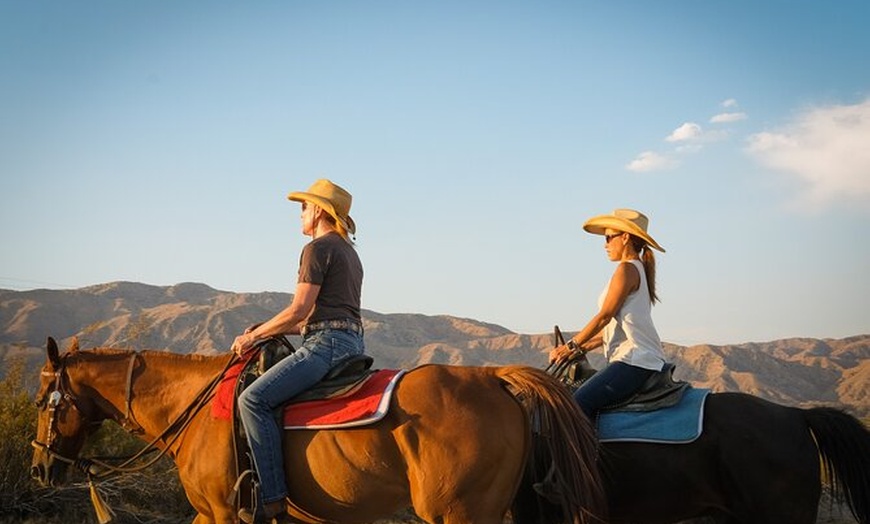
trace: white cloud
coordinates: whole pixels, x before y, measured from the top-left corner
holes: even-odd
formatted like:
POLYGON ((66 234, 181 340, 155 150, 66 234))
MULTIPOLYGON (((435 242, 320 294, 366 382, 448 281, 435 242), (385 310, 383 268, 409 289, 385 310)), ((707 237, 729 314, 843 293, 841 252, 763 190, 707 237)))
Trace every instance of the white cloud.
POLYGON ((705 132, 700 125, 693 122, 685 122, 664 139, 675 144, 670 156, 652 151, 645 151, 624 167, 630 171, 639 172, 661 171, 679 166, 679 157, 699 152, 706 143, 727 139, 728 133, 724 131, 705 132))
POLYGON ((710 120, 711 123, 727 123, 739 121, 747 119, 748 117, 745 113, 741 112, 725 112, 713 116, 710 120))
POLYGON ((724 108, 733 108, 738 106, 736 99, 731 98, 724 100, 720 105, 724 108))
POLYGON ((678 162, 668 157, 652 151, 645 151, 630 163, 625 166, 628 170, 636 172, 647 172, 668 169, 676 166, 678 162))
POLYGON ((702 133, 701 127, 697 124, 690 122, 688 122, 683 124, 669 135, 666 139, 669 142, 673 142, 688 141, 696 139, 700 137, 702 133))
POLYGON ((747 151, 762 164, 792 176, 802 183, 802 191, 798 196, 798 205, 817 208, 843 201, 855 201, 866 209, 870 209, 870 98, 861 103, 853 105, 838 105, 810 109, 804 112, 783 128, 775 131, 758 133, 749 137, 747 151))

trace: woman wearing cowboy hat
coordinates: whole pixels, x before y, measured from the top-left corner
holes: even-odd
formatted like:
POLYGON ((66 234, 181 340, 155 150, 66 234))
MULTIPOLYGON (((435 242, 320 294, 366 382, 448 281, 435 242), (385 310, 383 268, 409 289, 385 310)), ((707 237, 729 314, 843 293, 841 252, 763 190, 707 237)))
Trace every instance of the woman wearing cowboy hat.
MULTIPOLYGON (((304 342, 296 352, 277 363, 251 384, 239 397, 239 413, 246 432, 260 484, 266 518, 280 522, 287 518, 284 500, 287 494, 283 465, 281 442, 282 431, 274 418, 273 410, 322 379, 332 367, 364 351, 360 307, 363 267, 348 235, 355 233, 355 224, 349 215, 352 199, 348 192, 328 180, 318 180, 305 192, 290 192, 288 199, 302 203, 302 233, 313 238, 302 250, 296 289, 291 304, 269 320, 236 337, 231 349, 240 356, 253 347, 257 341, 276 335, 301 334, 304 342)), ((239 515, 245 522, 253 522, 253 515, 244 508, 239 515)))
POLYGON ((593 417, 599 410, 627 399, 641 387, 651 375, 662 370, 665 362, 661 341, 651 318, 651 307, 657 299, 655 288, 655 258, 651 249, 666 251, 647 233, 648 219, 642 213, 629 209, 617 209, 612 214, 593 217, 584 223, 583 228, 590 233, 604 236, 606 252, 610 260, 618 263, 611 279, 599 298, 599 310, 582 330, 564 344, 551 351, 550 360, 558 362, 568 358, 575 352, 587 352, 602 346, 608 364, 588 380, 575 392, 575 398, 588 416, 593 417))

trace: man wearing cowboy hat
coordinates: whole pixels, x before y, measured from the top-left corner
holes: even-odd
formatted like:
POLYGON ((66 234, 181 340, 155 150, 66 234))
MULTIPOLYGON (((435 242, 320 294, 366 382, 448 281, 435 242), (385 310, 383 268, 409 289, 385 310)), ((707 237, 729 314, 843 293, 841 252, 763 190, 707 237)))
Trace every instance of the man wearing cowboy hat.
MULTIPOLYGON (((283 522, 287 515, 284 501, 287 493, 281 446, 282 433, 272 412, 289 399, 319 382, 330 369, 351 357, 364 353, 363 333, 360 311, 363 270, 361 262, 349 237, 357 228, 349 214, 352 201, 350 193, 327 179, 317 180, 306 192, 290 192, 288 199, 302 203, 302 233, 313 238, 302 250, 296 289, 291 304, 268 321, 247 330, 235 339, 231 349, 241 356, 259 341, 275 335, 302 334, 303 342, 296 352, 280 361, 253 382, 239 397, 239 413, 246 432, 259 482, 267 520, 283 522)), ((246 509, 241 509, 239 515, 244 522, 254 522, 254 516, 246 509)))
POLYGON ((614 405, 630 397, 655 373, 663 369, 665 362, 661 341, 651 317, 651 307, 657 299, 655 288, 655 258, 651 250, 665 251, 648 232, 648 218, 640 212, 629 209, 617 209, 612 214, 596 216, 586 221, 583 227, 587 232, 604 236, 604 246, 609 259, 618 263, 613 275, 599 298, 599 311, 579 333, 551 352, 550 361, 561 362, 577 352, 587 352, 602 346, 608 364, 588 380, 575 392, 575 398, 588 416, 592 417, 601 409, 614 405))

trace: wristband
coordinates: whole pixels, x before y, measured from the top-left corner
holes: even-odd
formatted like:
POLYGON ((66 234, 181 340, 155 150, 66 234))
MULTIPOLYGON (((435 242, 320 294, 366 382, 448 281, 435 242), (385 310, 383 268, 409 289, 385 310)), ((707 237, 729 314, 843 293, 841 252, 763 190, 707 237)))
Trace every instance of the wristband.
POLYGON ((573 351, 577 351, 580 349, 579 345, 574 342, 573 338, 567 341, 565 345, 569 350, 573 351))

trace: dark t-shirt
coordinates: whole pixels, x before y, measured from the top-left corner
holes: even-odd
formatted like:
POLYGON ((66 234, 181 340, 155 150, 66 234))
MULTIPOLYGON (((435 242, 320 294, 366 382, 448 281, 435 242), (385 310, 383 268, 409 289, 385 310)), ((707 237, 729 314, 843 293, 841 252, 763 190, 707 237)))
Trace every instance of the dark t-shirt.
POLYGON ((314 308, 306 323, 312 323, 326 320, 349 319, 360 321, 361 317, 360 313, 361 291, 363 276, 362 264, 354 247, 337 233, 331 233, 311 241, 303 248, 300 259, 298 282, 314 284, 321 286, 314 308))

